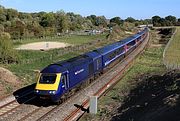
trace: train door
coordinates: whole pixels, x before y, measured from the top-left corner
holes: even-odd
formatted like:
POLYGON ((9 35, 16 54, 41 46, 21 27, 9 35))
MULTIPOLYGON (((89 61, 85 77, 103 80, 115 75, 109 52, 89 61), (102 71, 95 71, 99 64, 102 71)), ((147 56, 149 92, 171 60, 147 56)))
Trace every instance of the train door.
POLYGON ((94 66, 92 62, 89 64, 89 75, 93 75, 94 70, 94 66))
POLYGON ((68 73, 63 73, 61 79, 61 80, 64 85, 65 89, 68 89, 69 87, 69 82, 68 73))
POLYGON ((97 61, 97 70, 101 69, 100 68, 100 59, 97 59, 96 63, 97 61))

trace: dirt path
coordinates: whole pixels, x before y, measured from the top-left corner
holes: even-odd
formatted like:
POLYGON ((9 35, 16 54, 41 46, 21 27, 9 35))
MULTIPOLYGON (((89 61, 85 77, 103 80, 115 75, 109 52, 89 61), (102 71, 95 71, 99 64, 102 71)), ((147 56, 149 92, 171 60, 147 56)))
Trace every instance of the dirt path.
POLYGON ((37 43, 33 43, 22 45, 15 49, 24 50, 47 50, 55 48, 63 48, 69 46, 69 44, 60 42, 35 42, 37 43))

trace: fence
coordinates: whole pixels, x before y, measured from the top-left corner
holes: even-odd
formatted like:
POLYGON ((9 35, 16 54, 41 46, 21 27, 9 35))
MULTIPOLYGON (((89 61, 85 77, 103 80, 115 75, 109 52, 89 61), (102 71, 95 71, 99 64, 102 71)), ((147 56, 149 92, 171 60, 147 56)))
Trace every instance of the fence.
POLYGON ((163 63, 166 67, 168 69, 180 69, 180 64, 177 62, 172 62, 167 59, 167 56, 171 56, 172 55, 167 55, 167 52, 173 40, 175 35, 177 32, 177 28, 175 28, 175 30, 172 35, 164 50, 163 55, 163 63))

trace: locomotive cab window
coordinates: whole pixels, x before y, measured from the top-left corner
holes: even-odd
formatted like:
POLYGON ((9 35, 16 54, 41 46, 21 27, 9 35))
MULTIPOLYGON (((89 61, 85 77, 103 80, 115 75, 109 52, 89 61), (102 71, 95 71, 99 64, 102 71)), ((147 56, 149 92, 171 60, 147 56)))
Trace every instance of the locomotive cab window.
POLYGON ((39 83, 46 84, 54 84, 56 80, 56 74, 42 74, 40 78, 39 83))

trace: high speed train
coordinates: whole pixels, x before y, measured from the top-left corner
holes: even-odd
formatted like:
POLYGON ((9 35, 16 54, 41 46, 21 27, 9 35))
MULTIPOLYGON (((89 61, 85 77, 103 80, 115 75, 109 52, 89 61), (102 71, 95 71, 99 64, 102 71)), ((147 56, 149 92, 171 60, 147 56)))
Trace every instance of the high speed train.
POLYGON ((54 63, 47 66, 43 69, 40 71, 34 93, 41 98, 45 99, 49 99, 53 102, 59 102, 66 97, 76 90, 78 90, 83 83, 89 82, 96 77, 101 74, 115 62, 123 59, 126 55, 130 53, 140 44, 144 41, 146 37, 148 32, 148 31, 147 27, 145 29, 139 32, 134 35, 127 38, 105 46, 101 48, 88 52, 73 58, 67 60, 54 63))

